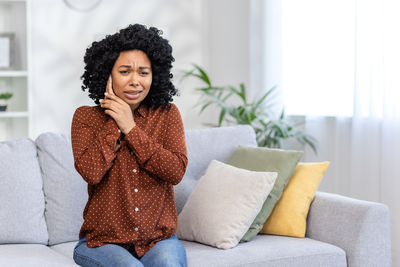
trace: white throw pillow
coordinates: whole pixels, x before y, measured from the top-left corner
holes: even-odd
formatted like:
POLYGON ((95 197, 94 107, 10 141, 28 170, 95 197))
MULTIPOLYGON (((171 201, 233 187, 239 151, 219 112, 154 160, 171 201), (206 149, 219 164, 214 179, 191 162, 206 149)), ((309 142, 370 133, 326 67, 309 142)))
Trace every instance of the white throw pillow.
POLYGON ((227 249, 236 246, 248 229, 261 209, 265 201, 274 185, 277 176, 277 172, 259 172, 251 171, 239 168, 220 162, 212 159, 205 173, 199 180, 178 217, 178 225, 177 234, 180 239, 195 241, 223 249, 227 249))

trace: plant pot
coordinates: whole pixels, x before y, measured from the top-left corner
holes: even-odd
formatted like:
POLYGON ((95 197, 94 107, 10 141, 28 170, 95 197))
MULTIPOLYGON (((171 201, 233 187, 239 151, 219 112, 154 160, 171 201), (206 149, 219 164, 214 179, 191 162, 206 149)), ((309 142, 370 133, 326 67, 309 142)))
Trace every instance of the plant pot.
POLYGON ((6 111, 7 107, 7 105, 1 105, 0 103, 0 111, 6 111))

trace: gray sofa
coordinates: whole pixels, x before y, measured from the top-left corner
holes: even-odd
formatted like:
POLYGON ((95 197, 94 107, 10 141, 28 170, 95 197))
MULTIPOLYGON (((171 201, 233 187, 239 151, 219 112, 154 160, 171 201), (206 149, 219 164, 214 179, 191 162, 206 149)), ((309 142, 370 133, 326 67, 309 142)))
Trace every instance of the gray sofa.
MULTIPOLYGON (((76 266, 72 258, 74 246, 77 242, 79 229, 83 221, 82 212, 87 199, 87 185, 75 170, 73 164, 73 159, 69 135, 50 133, 43 133, 35 141, 28 139, 20 139, 0 143, 0 266, 8 267, 23 266, 51 267, 56 266, 76 266)), ((381 267, 391 266, 391 250, 389 212, 386 205, 353 199, 329 193, 317 192, 308 216, 306 238, 296 238, 268 235, 259 235, 250 242, 240 244, 232 249, 222 250, 195 242, 181 241, 186 248, 189 267, 202 266, 337 266, 381 267)), ((182 182, 175 187, 175 197, 178 211, 180 211, 192 190, 212 159, 226 162, 233 150, 239 145, 256 146, 254 130, 248 126, 227 127, 190 130, 186 131, 189 162, 188 169, 182 182)))

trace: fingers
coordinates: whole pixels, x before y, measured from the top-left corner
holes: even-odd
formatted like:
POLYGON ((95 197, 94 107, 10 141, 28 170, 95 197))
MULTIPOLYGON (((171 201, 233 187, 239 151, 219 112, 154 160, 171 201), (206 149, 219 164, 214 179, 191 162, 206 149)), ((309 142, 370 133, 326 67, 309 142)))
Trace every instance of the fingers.
POLYGON ((109 75, 109 78, 107 82, 105 95, 105 99, 110 99, 114 100, 119 103, 122 104, 123 104, 123 100, 121 99, 116 95, 115 94, 112 85, 112 77, 113 76, 109 75))
POLYGON ((121 98, 114 94, 110 94, 106 92, 105 95, 105 99, 103 100, 109 100, 114 101, 122 105, 126 104, 125 103, 121 98))
POLYGON ((105 95, 104 101, 105 100, 107 100, 114 101, 121 104, 123 103, 123 100, 117 96, 113 94, 110 94, 106 92, 105 95))
POLYGON ((112 77, 110 73, 109 78, 107 82, 106 90, 106 94, 107 93, 110 95, 115 95, 112 87, 112 77))
POLYGON ((100 102, 100 106, 105 109, 110 109, 116 112, 117 112, 122 109, 123 100, 118 97, 114 95, 112 95, 106 94, 104 99, 100 99, 99 102, 100 102))
POLYGON ((115 121, 117 118, 117 113, 112 110, 108 109, 104 110, 104 113, 111 116, 115 121))
POLYGON ((111 75, 110 75, 107 82, 106 88, 106 92, 107 94, 110 90, 111 86, 111 75))
POLYGON ((106 98, 105 99, 101 99, 99 100, 100 104, 101 107, 107 109, 112 109, 116 108, 115 104, 114 106, 112 102, 114 102, 113 100, 106 98))

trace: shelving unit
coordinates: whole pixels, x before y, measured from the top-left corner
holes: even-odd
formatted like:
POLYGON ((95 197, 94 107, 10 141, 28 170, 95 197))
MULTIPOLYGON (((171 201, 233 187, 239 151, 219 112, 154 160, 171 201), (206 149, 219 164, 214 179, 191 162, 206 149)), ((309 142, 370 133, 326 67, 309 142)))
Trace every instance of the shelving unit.
POLYGON ((26 137, 30 137, 30 83, 29 53, 30 41, 29 35, 30 31, 29 26, 29 0, 0 0, 0 33, 12 33, 14 36, 12 47, 12 64, 10 68, 6 69, 0 69, 0 92, 12 92, 13 96, 8 102, 7 110, 0 112, 0 141, 26 137))

